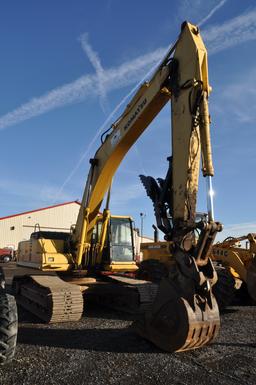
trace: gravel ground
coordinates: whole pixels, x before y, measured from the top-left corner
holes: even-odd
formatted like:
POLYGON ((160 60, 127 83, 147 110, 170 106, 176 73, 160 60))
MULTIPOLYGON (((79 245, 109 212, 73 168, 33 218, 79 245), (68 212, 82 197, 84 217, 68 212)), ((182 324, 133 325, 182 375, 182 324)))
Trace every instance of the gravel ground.
POLYGON ((221 330, 218 338, 212 344, 200 349, 188 352, 171 354, 162 352, 135 334, 131 327, 133 316, 95 306, 88 305, 81 321, 74 323, 67 323, 52 325, 43 324, 24 310, 19 309, 19 334, 16 355, 12 363, 0 368, 0 385, 19 385, 96 384, 127 384, 148 384, 152 385, 161 384, 221 384, 230 385, 237 384, 241 385, 256 384, 256 307, 231 307, 221 317, 221 330))

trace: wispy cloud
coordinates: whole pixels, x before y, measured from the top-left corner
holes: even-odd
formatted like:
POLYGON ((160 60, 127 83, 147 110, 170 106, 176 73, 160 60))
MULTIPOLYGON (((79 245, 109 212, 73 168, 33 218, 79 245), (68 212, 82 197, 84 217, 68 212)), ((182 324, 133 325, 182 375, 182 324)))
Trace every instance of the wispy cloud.
POLYGON ((83 49, 87 55, 91 63, 95 69, 97 77, 98 92, 99 94, 100 102, 103 112, 106 113, 109 109, 107 101, 107 94, 105 86, 105 81, 106 79, 105 72, 101 64, 101 62, 98 53, 94 51, 89 43, 88 33, 84 33, 79 39, 81 43, 83 49))
MULTIPOLYGON (((97 83, 97 75, 93 74, 89 74, 81 77, 74 81, 52 90, 41 96, 33 99, 14 110, 0 117, 0 129, 3 129, 29 119, 36 116, 39 116, 54 109, 67 105, 80 102, 86 99, 86 97, 94 97, 99 95, 99 91, 95 86, 97 83)), ((127 86, 131 85, 139 81, 152 66, 157 63, 164 54, 166 50, 165 48, 161 48, 146 55, 143 55, 131 61, 124 63, 118 67, 111 68, 105 71, 105 75, 106 79, 105 84, 105 90, 108 92, 127 86)))
POLYGON ((111 195, 111 211, 116 212, 124 212, 126 208, 130 205, 134 206, 133 200, 134 201, 141 197, 144 197, 145 195, 144 189, 139 181, 136 183, 126 183, 125 189, 124 186, 122 182, 122 186, 119 182, 115 184, 115 180, 111 195))
POLYGON ((93 86, 97 80, 95 75, 90 76, 83 76, 75 81, 54 89, 43 95, 39 97, 31 99, 30 101, 22 105, 16 109, 0 117, 0 129, 3 129, 13 125, 24 121, 36 116, 38 116, 62 106, 76 102, 82 101, 89 93, 93 96, 97 93, 93 86))
MULTIPOLYGON (((40 190, 40 192, 39 196, 42 202, 47 202, 45 203, 50 204, 54 199, 59 189, 59 187, 55 185, 56 186, 50 185, 43 185, 40 190)), ((65 192, 61 192, 63 193, 59 196, 59 201, 69 201, 73 200, 73 196, 65 192)), ((36 188, 40 186, 35 186, 36 188)))
POLYGON ((223 240, 228 237, 230 236, 237 237, 249 234, 250 232, 256 233, 256 220, 253 222, 244 223, 236 224, 231 224, 225 225, 223 231, 219 233, 217 237, 217 241, 223 240))
POLYGON ((217 10, 221 8, 227 0, 179 0, 178 12, 179 20, 190 20, 197 24, 201 26, 207 22, 217 11, 217 10), (199 22, 198 20, 199 16, 201 18, 199 22))
MULTIPOLYGON (((48 204, 52 203, 52 200, 59 188, 60 187, 48 184, 34 183, 23 181, 4 179, 2 178, 0 182, 0 192, 3 197, 6 193, 10 202, 10 197, 22 198, 24 201, 24 205, 26 205, 30 208, 34 201, 38 204, 48 204)), ((67 201, 74 200, 72 196, 66 193, 62 193, 62 195, 58 197, 62 201, 67 201)))
MULTIPOLYGON (((94 84, 98 84, 99 74, 91 74, 83 76, 74 81, 54 89, 39 97, 33 99, 10 112, 0 117, 0 129, 4 129, 57 108, 74 103, 80 102, 84 100, 88 97, 95 97, 101 94, 103 96, 112 91, 134 84, 144 77, 148 70, 158 62, 162 58, 166 51, 167 47, 162 47, 150 53, 140 56, 117 67, 106 69, 102 75, 100 68, 97 71, 105 78, 104 83, 104 89, 100 90, 94 84)), ((256 39, 256 10, 253 10, 243 15, 239 16, 220 25, 216 25, 203 31, 202 33, 207 44, 209 53, 214 54, 230 47, 235 46, 243 42, 256 39)), ((95 61, 94 63, 96 67, 97 60, 97 56, 93 55, 95 61)))
POLYGON ((209 49, 208 50, 211 55, 242 43, 256 39, 256 9, 253 10, 242 15, 236 17, 220 25, 215 25, 202 32, 205 40, 209 49))
POLYGON ((202 19, 198 22, 198 26, 200 26, 200 27, 204 24, 219 10, 227 1, 228 0, 222 0, 216 5, 215 5, 207 15, 207 16, 202 19))
POLYGON ((75 173, 79 168, 83 161, 89 153, 89 152, 96 141, 100 135, 109 123, 114 117, 117 112, 123 104, 127 102, 131 96, 135 91, 137 88, 137 84, 120 102, 110 114, 99 128, 84 152, 83 153, 75 166, 65 180, 62 185, 59 189, 57 193, 56 192, 55 201, 59 199, 59 195, 62 194, 63 189, 72 178, 75 173))
POLYGON ((217 96, 214 108, 216 108, 219 115, 231 116, 228 123, 230 125, 231 121, 247 124, 256 122, 256 109, 251 107, 256 105, 256 90, 255 86, 256 82, 256 69, 251 70, 246 72, 246 77, 243 72, 240 77, 236 78, 236 83, 227 84, 220 89, 217 96), (223 105, 225 105, 225 109, 223 111, 223 105))

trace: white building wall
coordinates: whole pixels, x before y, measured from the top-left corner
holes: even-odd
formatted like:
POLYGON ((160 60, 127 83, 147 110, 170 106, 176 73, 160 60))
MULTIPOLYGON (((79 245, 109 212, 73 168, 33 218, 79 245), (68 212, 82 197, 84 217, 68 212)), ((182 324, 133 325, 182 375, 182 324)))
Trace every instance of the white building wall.
POLYGON ((72 202, 66 204, 53 207, 31 212, 24 213, 18 215, 0 219, 0 248, 5 247, 12 247, 17 250, 18 241, 29 239, 31 234, 34 230, 36 224, 39 224, 41 230, 50 231, 64 231, 69 232, 71 225, 75 224, 80 206, 80 204, 76 202, 72 202))
POLYGON ((140 236, 136 230, 134 232, 134 238, 135 254, 137 262, 142 260, 141 243, 155 242, 154 241, 154 239, 150 237, 145 236, 141 237, 140 236))

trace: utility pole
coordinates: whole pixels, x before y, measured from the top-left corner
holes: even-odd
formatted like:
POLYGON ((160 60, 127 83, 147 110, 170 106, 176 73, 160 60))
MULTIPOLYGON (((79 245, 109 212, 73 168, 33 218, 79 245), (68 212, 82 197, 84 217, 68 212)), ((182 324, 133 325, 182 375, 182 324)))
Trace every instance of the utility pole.
POLYGON ((146 215, 146 214, 141 212, 140 214, 141 222, 141 227, 140 236, 142 240, 143 234, 143 229, 144 219, 146 215))

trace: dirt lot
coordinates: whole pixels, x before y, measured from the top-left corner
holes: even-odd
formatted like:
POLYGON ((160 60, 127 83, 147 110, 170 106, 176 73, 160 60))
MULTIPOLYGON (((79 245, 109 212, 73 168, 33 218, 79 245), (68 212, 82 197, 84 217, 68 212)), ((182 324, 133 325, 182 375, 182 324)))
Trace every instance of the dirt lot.
POLYGON ((215 342, 204 348, 190 352, 170 354, 161 352, 152 345, 135 335, 131 327, 133 316, 89 305, 86 310, 81 322, 60 324, 48 326, 40 323, 37 319, 19 308, 19 317, 20 321, 18 342, 16 356, 12 363, 0 368, 0 385, 18 385, 89 384, 137 384, 201 384, 251 384, 256 385, 256 307, 231 307, 222 316, 222 327, 219 336, 215 342))

